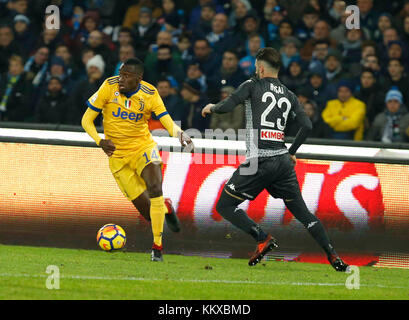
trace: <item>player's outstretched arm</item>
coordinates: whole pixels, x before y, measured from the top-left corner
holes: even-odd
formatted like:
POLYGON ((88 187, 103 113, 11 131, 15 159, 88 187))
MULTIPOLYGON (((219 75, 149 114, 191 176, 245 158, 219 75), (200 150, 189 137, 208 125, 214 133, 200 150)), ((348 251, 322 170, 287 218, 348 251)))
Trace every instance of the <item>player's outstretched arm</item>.
POLYGON ((163 116, 159 119, 161 123, 172 137, 177 137, 183 147, 188 147, 189 151, 193 151, 194 147, 193 143, 191 139, 180 127, 175 124, 171 117, 167 114, 168 115, 163 116))
POLYGON ((111 140, 107 140, 103 139, 99 136, 95 126, 94 122, 96 118, 99 114, 100 113, 89 108, 88 107, 82 118, 81 124, 85 131, 93 138, 97 145, 101 147, 105 153, 109 156, 111 156, 115 150, 115 146, 111 140))
POLYGON ((82 118, 81 124, 84 129, 88 134, 96 143, 98 146, 102 138, 98 135, 98 133, 94 124, 95 119, 96 119, 99 114, 100 113, 89 108, 88 107, 82 118))

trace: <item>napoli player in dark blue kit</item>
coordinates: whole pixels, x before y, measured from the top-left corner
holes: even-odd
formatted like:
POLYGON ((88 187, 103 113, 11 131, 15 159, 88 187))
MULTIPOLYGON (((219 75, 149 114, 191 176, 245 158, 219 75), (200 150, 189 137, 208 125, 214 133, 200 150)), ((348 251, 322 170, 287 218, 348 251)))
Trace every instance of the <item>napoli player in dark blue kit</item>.
POLYGON ((250 267, 256 265, 269 251, 278 246, 277 241, 271 235, 266 233, 249 217, 245 211, 237 207, 242 201, 255 199, 259 193, 265 189, 275 198, 281 198, 289 210, 305 227, 325 252, 331 265, 338 271, 346 271, 348 266, 336 253, 323 226, 316 216, 309 211, 302 197, 295 171, 296 153, 300 145, 304 142, 312 128, 312 124, 294 93, 287 89, 278 79, 278 72, 281 64, 279 52, 272 48, 263 48, 256 54, 256 77, 243 83, 226 99, 215 105, 211 103, 201 110, 203 116, 213 113, 226 113, 231 111, 239 104, 245 104, 246 120, 246 161, 240 165, 226 184, 216 206, 218 213, 237 227, 253 237, 257 242, 256 250, 249 262, 250 267), (300 128, 291 147, 287 149, 284 142, 284 131, 288 121, 295 121, 300 128), (251 167, 256 162, 256 172, 251 172, 251 167))

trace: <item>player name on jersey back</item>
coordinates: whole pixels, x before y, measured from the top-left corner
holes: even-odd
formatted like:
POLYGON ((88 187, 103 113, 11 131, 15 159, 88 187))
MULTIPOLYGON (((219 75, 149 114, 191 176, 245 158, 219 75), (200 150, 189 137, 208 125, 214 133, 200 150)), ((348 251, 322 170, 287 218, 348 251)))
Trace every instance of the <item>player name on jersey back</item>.
POLYGON ((260 135, 260 139, 262 140, 275 141, 284 142, 284 132, 277 130, 265 129, 261 129, 260 135))

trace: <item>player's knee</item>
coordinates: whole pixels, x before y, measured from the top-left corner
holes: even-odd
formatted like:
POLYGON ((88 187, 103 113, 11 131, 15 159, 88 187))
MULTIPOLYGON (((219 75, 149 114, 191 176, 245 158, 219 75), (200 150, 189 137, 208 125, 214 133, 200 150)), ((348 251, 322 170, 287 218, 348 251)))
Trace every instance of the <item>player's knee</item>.
POLYGON ((162 196, 162 185, 159 183, 153 183, 149 185, 148 184, 147 189, 148 193, 150 198, 153 198, 162 196))

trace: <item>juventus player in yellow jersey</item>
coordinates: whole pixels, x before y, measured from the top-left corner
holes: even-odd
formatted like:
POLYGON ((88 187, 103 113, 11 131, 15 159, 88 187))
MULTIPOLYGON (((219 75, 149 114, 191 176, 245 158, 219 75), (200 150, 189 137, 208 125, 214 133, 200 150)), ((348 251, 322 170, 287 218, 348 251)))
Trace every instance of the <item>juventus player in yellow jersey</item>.
POLYGON ((182 131, 173 121, 167 111, 162 100, 154 86, 142 80, 144 68, 143 62, 135 58, 126 61, 121 67, 118 76, 107 78, 97 92, 88 99, 87 103, 88 107, 82 118, 82 126, 109 157, 109 167, 119 187, 123 193, 134 205, 144 218, 151 222, 153 237, 151 261, 163 261, 162 254, 162 235, 165 216, 169 228, 175 232, 180 232, 180 224, 169 199, 164 200, 162 190, 162 162, 157 145, 153 139, 148 127, 148 121, 153 112, 172 137, 178 137, 181 144, 193 149, 193 144, 189 136, 182 131), (93 122, 101 111, 103 115, 103 123, 105 139, 100 139, 93 122))

